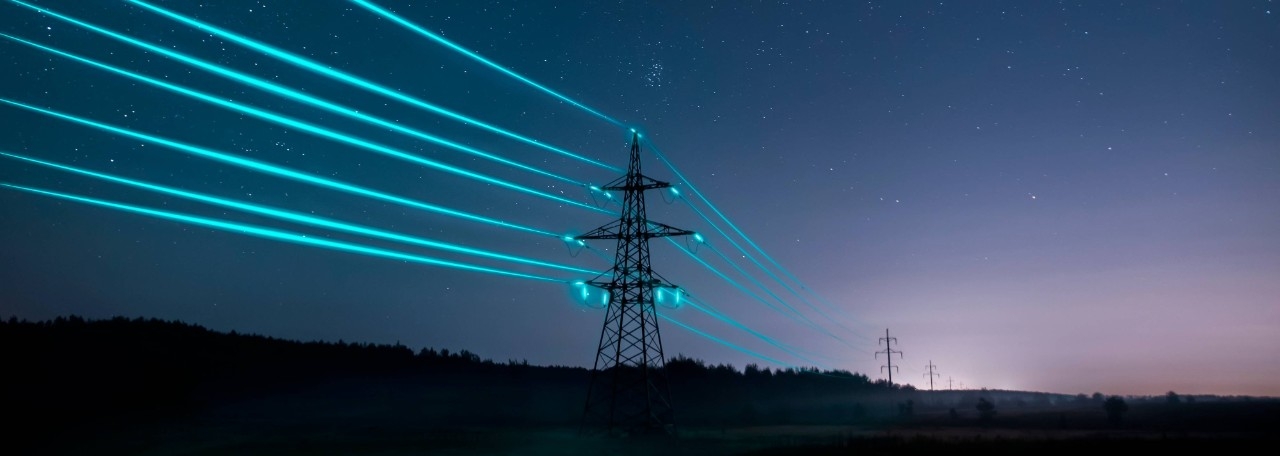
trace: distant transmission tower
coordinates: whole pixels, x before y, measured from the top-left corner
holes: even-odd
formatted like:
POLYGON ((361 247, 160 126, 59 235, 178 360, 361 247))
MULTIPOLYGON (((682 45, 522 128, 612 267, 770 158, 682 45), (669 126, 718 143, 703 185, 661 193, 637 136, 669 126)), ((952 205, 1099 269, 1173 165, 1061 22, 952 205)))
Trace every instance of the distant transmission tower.
POLYGON ((603 186, 602 191, 623 191, 623 205, 620 219, 577 237, 578 240, 617 239, 615 262, 611 270, 587 283, 608 291, 609 299, 594 366, 582 423, 583 432, 602 429, 610 435, 619 436, 661 433, 674 434, 673 411, 665 369, 665 362, 654 301, 655 288, 673 287, 650 268, 649 239, 695 234, 646 219, 644 191, 669 187, 669 183, 648 178, 641 173, 639 134, 634 132, 627 175, 603 186))
POLYGON ((926 367, 929 371, 923 375, 929 377, 930 387, 930 391, 934 391, 934 377, 940 377, 940 374, 934 372, 934 370, 937 366, 933 365, 931 359, 926 367))
POLYGON ((899 354, 901 360, 903 355, 901 351, 892 349, 890 344, 897 343, 896 337, 889 337, 889 328, 886 328, 886 336, 878 339, 878 345, 883 342, 885 346, 885 350, 876 352, 875 353, 877 359, 879 354, 886 354, 887 360, 887 364, 881 367, 882 372, 888 371, 888 380, 891 385, 893 384, 892 377, 893 369, 898 367, 892 365, 892 354, 899 354))
POLYGON ((952 383, 952 378, 950 375, 948 378, 948 390, 953 390, 952 383))

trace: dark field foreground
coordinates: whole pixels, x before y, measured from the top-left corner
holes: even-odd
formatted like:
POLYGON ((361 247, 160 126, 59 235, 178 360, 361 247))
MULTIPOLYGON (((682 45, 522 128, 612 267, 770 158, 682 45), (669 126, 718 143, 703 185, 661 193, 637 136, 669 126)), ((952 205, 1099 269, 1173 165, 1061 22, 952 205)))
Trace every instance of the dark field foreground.
POLYGON ((626 438, 580 437, 575 428, 547 428, 543 429, 415 426, 405 423, 392 426, 375 426, 358 419, 323 423, 288 423, 196 421, 138 426, 104 426, 98 429, 78 431, 13 454, 158 455, 536 455, 785 455, 789 454, 830 455, 999 454, 1115 454, 1122 451, 1169 451, 1175 454, 1227 454, 1280 443, 1273 433, 1124 431, 1120 430, 1087 431, 961 427, 882 429, 861 426, 801 425, 682 429, 679 438, 626 438))
POLYGON ((1280 443, 1280 402, 1265 400, 1184 403, 1134 402, 1119 425, 1110 422, 1097 404, 1040 405, 1000 403, 997 416, 984 423, 969 409, 952 415, 947 393, 916 392, 916 410, 910 415, 868 415, 845 424, 777 424, 775 418, 760 418, 765 424, 682 425, 676 439, 579 437, 575 424, 537 425, 510 423, 483 424, 483 412, 465 414, 468 424, 453 424, 439 419, 439 398, 422 396, 424 390, 413 386, 349 381, 293 392, 273 394, 185 412, 165 411, 88 421, 40 433, 45 436, 12 454, 159 455, 410 455, 417 454, 450 455, 676 455, 797 454, 817 455, 938 454, 942 451, 958 451, 962 454, 1085 454, 1089 452, 1150 451, 1204 451, 1215 454, 1280 443), (940 406, 926 405, 935 397, 948 402, 940 406))

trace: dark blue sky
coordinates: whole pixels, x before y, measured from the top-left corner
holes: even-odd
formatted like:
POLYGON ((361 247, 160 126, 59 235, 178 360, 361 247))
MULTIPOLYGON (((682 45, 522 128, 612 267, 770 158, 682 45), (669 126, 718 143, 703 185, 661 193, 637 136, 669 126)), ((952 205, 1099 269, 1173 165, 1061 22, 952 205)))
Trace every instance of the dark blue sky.
MULTIPOLYGON (((826 366, 879 375, 875 338, 891 327, 905 354, 900 380, 920 385, 927 361, 964 386, 1126 394, 1177 392, 1280 395, 1280 133, 1280 24, 1274 1, 1199 2, 412 2, 387 0, 378 4, 569 97, 639 129, 734 223, 824 299, 800 300, 775 283, 769 289, 823 329, 802 324, 737 291, 666 242, 653 244, 654 268, 704 302, 826 366)), ((604 313, 575 304, 566 285, 468 272, 283 243, 6 189, 0 190, 0 314, 39 320, 61 315, 156 317, 296 339, 339 339, 469 349, 485 357, 577 366, 591 362, 604 313)), ((555 233, 577 234, 610 221, 606 215, 432 170, 219 107, 51 54, 10 39, 0 39, 0 97, 555 233)), ((155 1, 159 5, 455 111, 611 165, 624 166, 629 133, 345 1, 155 1)), ((245 170, 5 104, 0 149, 23 156, 452 243, 600 271, 610 263, 586 251, 575 257, 556 239, 496 228, 245 170)), ((617 173, 462 124, 299 68, 125 2, 44 1, 32 4, 581 182, 604 184, 617 173)), ((572 184, 512 169, 244 86, 4 0, 0 2, 0 32, 159 79, 588 204, 589 192, 572 184)), ((0 156, 0 181, 572 280, 589 275, 491 261, 322 230, 149 192, 0 156)), ((751 288, 712 248, 760 280, 774 283, 684 204, 649 195, 650 218, 707 235, 696 255, 751 288)), ((668 315, 788 365, 812 364, 686 306, 668 315)), ((737 365, 766 362, 668 324, 663 327, 666 351, 737 365)), ((645 174, 679 183, 680 179, 646 151, 645 174)))

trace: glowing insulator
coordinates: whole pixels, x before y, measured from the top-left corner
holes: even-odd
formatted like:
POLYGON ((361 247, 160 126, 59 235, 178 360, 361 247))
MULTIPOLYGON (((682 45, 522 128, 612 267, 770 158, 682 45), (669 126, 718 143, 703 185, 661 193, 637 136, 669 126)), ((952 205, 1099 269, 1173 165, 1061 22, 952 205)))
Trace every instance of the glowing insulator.
POLYGON ((682 303, 682 290, 678 287, 654 287, 654 297, 655 303, 671 309, 675 309, 680 307, 682 303))

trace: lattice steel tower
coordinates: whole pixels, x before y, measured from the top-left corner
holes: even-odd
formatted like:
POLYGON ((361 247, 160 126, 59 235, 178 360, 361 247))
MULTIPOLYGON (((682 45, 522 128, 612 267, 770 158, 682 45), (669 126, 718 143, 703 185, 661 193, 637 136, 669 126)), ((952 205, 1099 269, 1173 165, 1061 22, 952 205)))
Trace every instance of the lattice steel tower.
POLYGON ((646 217, 644 194, 646 190, 666 188, 671 184, 646 177, 641 172, 639 135, 633 132, 627 175, 601 187, 602 191, 619 191, 624 194, 620 219, 577 237, 578 240, 599 239, 617 239, 615 261, 611 270, 587 282, 591 285, 609 291, 609 298, 583 417, 582 432, 601 430, 615 436, 662 433, 674 434, 673 411, 665 369, 665 361, 653 296, 659 287, 675 288, 651 270, 648 241, 652 238, 693 234, 693 232, 650 221, 646 217))

